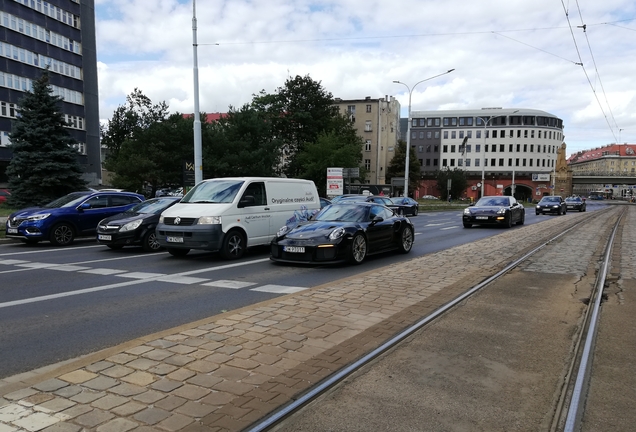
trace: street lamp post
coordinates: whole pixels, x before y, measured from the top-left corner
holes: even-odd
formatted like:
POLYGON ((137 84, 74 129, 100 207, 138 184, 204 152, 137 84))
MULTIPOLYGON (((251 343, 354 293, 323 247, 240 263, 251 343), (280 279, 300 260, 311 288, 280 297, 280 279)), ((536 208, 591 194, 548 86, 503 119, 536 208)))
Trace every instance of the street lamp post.
POLYGON ((201 126, 199 104, 199 84, 197 50, 197 32, 196 9, 196 0, 193 0, 193 16, 192 20, 193 40, 193 68, 194 90, 194 157, 195 179, 195 185, 202 181, 202 147, 201 126))
MULTIPOLYGON (((481 117, 482 121, 484 124, 483 138, 482 161, 481 191, 481 197, 485 196, 484 195, 485 181, 485 163, 486 157, 485 159, 486 145, 486 135, 488 123, 497 118, 502 117, 506 117, 513 114, 518 113, 518 109, 509 114, 498 115, 490 118, 485 122, 485 117, 481 117)), ((512 180, 513 184, 511 187, 512 192, 512 196, 514 196, 514 160, 513 163, 513 176, 512 180)))
POLYGON ((411 87, 404 83, 398 80, 394 80, 393 83, 403 84, 407 89, 409 93, 408 114, 407 134, 406 153, 405 164, 404 187, 404 191, 403 196, 408 197, 409 168, 410 154, 411 125, 412 124, 411 113, 411 102, 412 92, 418 84, 452 72, 456 69, 450 69, 448 71, 420 81, 411 87))

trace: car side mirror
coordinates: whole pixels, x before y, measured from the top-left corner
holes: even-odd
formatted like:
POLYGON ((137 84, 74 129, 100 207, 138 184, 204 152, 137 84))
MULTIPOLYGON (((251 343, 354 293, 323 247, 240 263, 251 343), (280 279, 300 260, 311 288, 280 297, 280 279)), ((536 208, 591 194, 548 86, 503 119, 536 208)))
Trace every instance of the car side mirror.
POLYGON ((90 207, 92 206, 88 203, 82 203, 77 209, 77 210, 81 211, 92 208, 90 207))
POLYGON ((246 195, 239 201, 238 208, 241 208, 255 205, 255 200, 254 196, 248 195, 246 195))
POLYGON ((377 216, 372 219, 371 223, 374 224, 384 221, 384 220, 381 216, 377 216))

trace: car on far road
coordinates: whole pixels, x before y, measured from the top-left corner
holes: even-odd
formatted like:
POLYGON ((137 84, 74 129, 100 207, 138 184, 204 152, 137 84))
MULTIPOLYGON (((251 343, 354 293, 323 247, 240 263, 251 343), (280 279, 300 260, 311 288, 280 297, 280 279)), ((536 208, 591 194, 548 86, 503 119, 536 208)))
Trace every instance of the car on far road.
POLYGON ((141 245, 144 250, 148 252, 153 252, 161 249, 156 237, 155 229, 162 211, 170 207, 180 201, 181 197, 165 196, 144 201, 134 206, 126 211, 104 219, 100 221, 97 227, 97 239, 100 244, 103 244, 112 249, 120 249, 126 246, 141 245))
POLYGON ((127 210, 145 199, 143 195, 126 192, 106 192, 83 191, 71 193, 55 200, 41 207, 26 208, 10 214, 6 223, 6 237, 19 239, 25 243, 34 244, 47 239, 54 245, 63 246, 70 245, 76 237, 95 235, 96 229, 99 221, 105 218, 127 210))
POLYGON ((439 198, 435 196, 429 195, 425 195, 421 197, 421 199, 432 200, 438 200, 439 198))
POLYGON ((414 238, 414 227, 407 217, 397 215, 385 206, 369 202, 348 202, 339 204, 333 204, 322 209, 312 220, 283 226, 277 233, 271 244, 271 259, 276 262, 315 264, 346 262, 361 264, 368 255, 387 251, 396 250, 401 253, 408 253, 412 249, 414 238))
POLYGON ((525 221, 525 207, 513 197, 509 196, 484 196, 475 203, 465 209, 462 218, 464 228, 470 228, 474 225, 500 225, 509 228, 515 223, 519 225, 523 225, 525 221))
POLYGON ((419 203, 415 200, 409 197, 395 197, 389 199, 395 207, 390 207, 398 210, 398 213, 409 216, 417 216, 419 212, 419 203))
POLYGON ((580 197, 567 197, 565 200, 567 210, 571 210, 575 211, 584 212, 586 211, 586 202, 580 197))
POLYGON ((548 213, 554 213, 558 215, 567 214, 567 206, 564 199, 560 196, 556 195, 554 196, 545 196, 540 200, 536 206, 536 215, 548 213))
POLYGON ((10 193, 7 189, 0 189, 0 204, 2 204, 6 202, 8 198, 11 194, 10 193))

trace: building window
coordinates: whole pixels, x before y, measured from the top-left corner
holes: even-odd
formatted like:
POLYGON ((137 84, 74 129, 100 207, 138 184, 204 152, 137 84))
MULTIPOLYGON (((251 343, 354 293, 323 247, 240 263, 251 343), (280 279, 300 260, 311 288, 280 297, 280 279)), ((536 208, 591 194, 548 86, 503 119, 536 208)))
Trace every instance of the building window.
POLYGON ((466 167, 470 167, 471 165, 471 159, 466 159, 465 161, 465 165, 466 167))
POLYGON ((440 137, 440 133, 439 131, 435 131, 434 134, 435 139, 439 139, 440 137))
POLYGON ((454 167, 455 165, 455 159, 450 159, 450 166, 454 167))
POLYGON ((366 140, 365 143, 365 151, 371 151, 371 140, 366 140))
POLYGON ((422 131, 419 132, 419 137, 420 139, 424 139, 424 132, 422 131))
POLYGON ((418 147, 418 152, 422 152, 424 151, 424 147, 425 146, 421 145, 419 146, 418 147))
POLYGON ((366 106, 366 111, 367 113, 371 113, 372 111, 372 105, 368 104, 366 106))
POLYGON ((368 119, 365 123, 365 131, 368 132, 372 131, 372 127, 371 123, 373 123, 369 120, 368 119))
POLYGON ((447 159, 443 159, 442 162, 442 166, 444 167, 448 166, 447 163, 447 159))
POLYGON ((431 152, 431 146, 430 144, 426 146, 426 152, 429 153, 431 152))
POLYGON ((432 137, 432 132, 428 131, 427 134, 427 139, 431 139, 432 137))
POLYGON ((524 138, 528 138, 528 130, 524 130, 524 138))
POLYGON ((451 134, 451 139, 456 139, 456 131, 452 131, 451 134))
POLYGON ((464 131, 459 131, 459 138, 462 139, 464 138, 464 131))
POLYGON ((443 137, 444 139, 448 139, 448 131, 444 131, 443 137))
POLYGON ((532 143, 530 146, 530 152, 534 152, 534 146, 532 143))
POLYGON ((475 167, 479 167, 480 165, 480 159, 475 159, 475 167))
POLYGON ((417 133, 416 131, 412 131, 411 134, 411 139, 416 139, 417 137, 417 133))
POLYGON ((426 166, 430 166, 431 164, 431 159, 426 159, 426 166))
POLYGON ((531 130, 531 138, 534 138, 535 136, 535 130, 531 130))
POLYGON ((425 119, 419 119, 419 126, 425 126, 425 119))
POLYGON ((438 166, 438 159, 433 159, 433 166, 438 166))
POLYGON ((446 153, 448 152, 448 145, 443 145, 443 152, 446 153))
POLYGON ((371 167, 371 160, 369 159, 365 159, 364 161, 364 165, 366 170, 369 171, 371 167))
POLYGON ((348 105, 347 108, 347 113, 351 115, 355 115, 356 107, 355 105, 348 105))
POLYGON ((505 152, 505 144, 500 144, 499 149, 500 152, 505 152))
POLYGON ((481 144, 476 144, 475 147, 475 151, 476 153, 480 153, 481 151, 481 144))
POLYGON ((450 152, 453 153, 457 152, 456 151, 456 146, 454 145, 452 145, 450 146, 451 150, 450 152))
POLYGON ((472 138, 472 131, 468 130, 470 131, 467 131, 467 135, 466 135, 468 139, 472 138))
POLYGON ((469 144, 467 144, 465 148, 466 148, 466 152, 469 153, 471 152, 471 145, 469 144))
POLYGON ((479 130, 477 131, 476 132, 476 138, 479 139, 481 138, 481 131, 479 130))

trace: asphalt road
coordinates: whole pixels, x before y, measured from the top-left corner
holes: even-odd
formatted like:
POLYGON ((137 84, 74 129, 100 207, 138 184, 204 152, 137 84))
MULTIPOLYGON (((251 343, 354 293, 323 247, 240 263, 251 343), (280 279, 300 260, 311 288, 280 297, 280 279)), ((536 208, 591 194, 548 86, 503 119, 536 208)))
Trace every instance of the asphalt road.
MULTIPOLYGON (((3 354, 0 358, 0 377, 6 377, 105 348, 142 336, 296 291, 305 289, 412 258, 501 233, 503 228, 491 227, 462 228, 460 209, 451 211, 424 213, 412 218, 416 228, 415 246, 409 255, 387 254, 369 257, 362 266, 300 266, 278 265, 270 261, 267 247, 252 250, 240 261, 224 261, 216 254, 193 251, 184 258, 175 258, 164 252, 149 254, 135 247, 114 251, 96 243, 92 239, 80 240, 70 247, 58 248, 45 243, 36 245, 0 244, 0 346, 3 354)), ((534 211, 526 211, 526 224, 535 224, 546 218, 567 216, 535 216, 534 211)), ((589 206, 591 211, 600 206, 589 206)))

